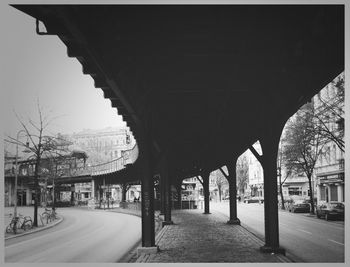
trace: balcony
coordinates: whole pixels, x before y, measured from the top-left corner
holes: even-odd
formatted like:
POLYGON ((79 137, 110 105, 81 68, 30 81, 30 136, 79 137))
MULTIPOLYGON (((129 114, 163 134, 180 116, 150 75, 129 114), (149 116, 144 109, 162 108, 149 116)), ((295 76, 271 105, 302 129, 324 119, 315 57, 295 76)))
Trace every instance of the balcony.
POLYGON ((338 163, 331 164, 323 166, 316 167, 315 170, 315 174, 318 176, 330 174, 343 172, 344 170, 344 159, 340 159, 338 163))

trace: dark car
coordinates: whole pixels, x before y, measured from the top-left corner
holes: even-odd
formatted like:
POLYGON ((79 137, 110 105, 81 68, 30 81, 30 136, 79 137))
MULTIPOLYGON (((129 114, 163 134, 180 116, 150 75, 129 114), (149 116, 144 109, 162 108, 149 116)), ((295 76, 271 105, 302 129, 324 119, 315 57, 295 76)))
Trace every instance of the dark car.
POLYGON ((304 200, 296 200, 292 202, 288 207, 289 212, 293 212, 294 213, 299 212, 303 213, 308 212, 310 212, 310 204, 309 204, 304 200))
POLYGON ((344 220, 344 204, 340 202, 331 202, 329 203, 325 203, 318 206, 317 205, 316 214, 318 218, 324 218, 327 220, 332 220, 330 219, 337 220, 344 220))
POLYGON ((264 201, 264 199, 263 198, 254 196, 255 197, 252 197, 244 198, 243 202, 248 204, 249 203, 263 203, 264 201))

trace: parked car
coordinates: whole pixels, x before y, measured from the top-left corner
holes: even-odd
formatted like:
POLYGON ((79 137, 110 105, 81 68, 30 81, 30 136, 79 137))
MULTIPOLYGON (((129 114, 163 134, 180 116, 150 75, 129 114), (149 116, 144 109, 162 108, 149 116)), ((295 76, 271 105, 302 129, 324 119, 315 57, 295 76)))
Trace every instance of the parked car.
POLYGON ((292 213, 301 212, 310 212, 310 204, 306 202, 308 201, 302 200, 295 200, 290 203, 288 207, 289 212, 294 212, 292 213))
MULTIPOLYGON (((221 199, 226 200, 230 200, 230 196, 228 195, 225 196, 221 199)), ((239 202, 241 199, 242 198, 238 195, 237 194, 236 198, 239 202)))
POLYGON ((260 197, 256 197, 256 196, 254 197, 248 197, 244 198, 243 202, 248 204, 249 203, 260 203, 258 202, 263 203, 264 201, 264 199, 260 197))
POLYGON ((316 210, 316 214, 318 218, 324 218, 327 220, 335 219, 344 220, 344 204, 340 202, 331 202, 329 203, 324 203, 322 204, 317 206, 316 210))
POLYGON ((231 198, 229 197, 231 196, 227 195, 223 197, 223 200, 229 200, 231 198))

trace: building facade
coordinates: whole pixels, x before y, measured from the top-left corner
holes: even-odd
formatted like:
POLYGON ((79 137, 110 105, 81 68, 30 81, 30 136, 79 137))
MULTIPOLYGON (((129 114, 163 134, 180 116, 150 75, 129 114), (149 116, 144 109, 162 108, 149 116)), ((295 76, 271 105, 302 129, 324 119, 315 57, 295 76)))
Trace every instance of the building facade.
MULTIPOLYGON (((252 153, 248 150, 245 153, 246 157, 247 155, 249 165, 248 166, 248 175, 249 179, 248 186, 246 194, 246 196, 257 197, 264 199, 264 178, 263 169, 260 163, 252 153)), ((256 142, 253 146, 257 152, 261 155, 262 154, 261 149, 260 143, 256 142)))
POLYGON ((316 109, 325 119, 325 125, 334 138, 328 139, 324 142, 323 152, 319 157, 315 167, 315 175, 317 191, 317 197, 320 202, 328 202, 332 201, 343 202, 345 201, 345 167, 344 169, 345 147, 341 145, 344 140, 344 87, 344 77, 342 73, 334 82, 329 84, 314 97, 314 104, 316 109))
POLYGON ((121 157, 122 151, 130 149, 135 145, 135 141, 133 136, 127 128, 106 128, 98 130, 84 130, 80 132, 68 135, 65 135, 65 138, 73 143, 75 147, 84 151, 90 156, 87 160, 87 164, 94 165, 107 162, 117 158, 121 157))
MULTIPOLYGON (((88 154, 88 158, 86 162, 87 166, 91 166, 111 161, 122 156, 123 151, 130 149, 135 145, 135 140, 133 136, 127 128, 114 128, 110 127, 105 129, 93 130, 88 129, 65 136, 66 139, 73 143, 73 146, 84 151, 88 154)), ((103 188, 101 196, 99 193, 93 193, 92 183, 75 183, 74 198, 78 201, 86 201, 92 198, 100 198, 105 199, 109 197, 114 201, 121 201, 121 190, 119 185, 109 185, 103 188)), ((127 200, 133 200, 134 196, 138 195, 139 189, 131 188, 127 193, 127 200)), ((70 198, 69 191, 65 195, 66 198, 70 198)))

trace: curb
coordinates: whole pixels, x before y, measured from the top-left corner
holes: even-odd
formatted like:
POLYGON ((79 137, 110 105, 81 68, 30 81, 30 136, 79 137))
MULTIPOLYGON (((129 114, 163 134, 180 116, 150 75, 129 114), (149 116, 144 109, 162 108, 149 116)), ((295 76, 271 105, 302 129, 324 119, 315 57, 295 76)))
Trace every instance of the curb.
MULTIPOLYGON (((118 262, 119 263, 133 263, 138 262, 139 257, 137 257, 137 248, 142 245, 141 238, 129 251, 122 256, 118 262)), ((163 229, 161 226, 161 222, 164 221, 160 218, 159 214, 155 215, 155 240, 156 244, 159 237, 160 231, 161 233, 163 229)), ((136 216, 142 218, 142 215, 140 214, 136 214, 125 212, 124 212, 121 210, 115 210, 111 212, 113 212, 130 215, 136 216)))
MULTIPOLYGON (((166 231, 167 231, 170 226, 171 225, 166 225, 158 231, 155 238, 155 243, 156 247, 157 245, 163 236, 166 231)), ((134 263, 147 263, 149 258, 155 255, 151 254, 142 253, 140 256, 136 257, 136 259, 134 263)), ((161 251, 159 247, 158 248, 158 252, 160 252, 161 251)))
POLYGON ((60 223, 64 220, 63 216, 59 216, 59 220, 58 220, 51 224, 32 230, 15 235, 11 236, 5 237, 5 240, 13 239, 19 237, 26 235, 27 235, 38 232, 51 228, 59 224, 60 223))
MULTIPOLYGON (((244 224, 241 224, 241 228, 242 228, 249 233, 250 238, 254 239, 260 246, 264 246, 264 242, 262 238, 257 234, 248 226, 244 224)), ((286 263, 293 263, 300 262, 297 257, 292 255, 291 253, 287 252, 286 255, 279 254, 275 254, 275 256, 281 260, 281 262, 286 263)))

